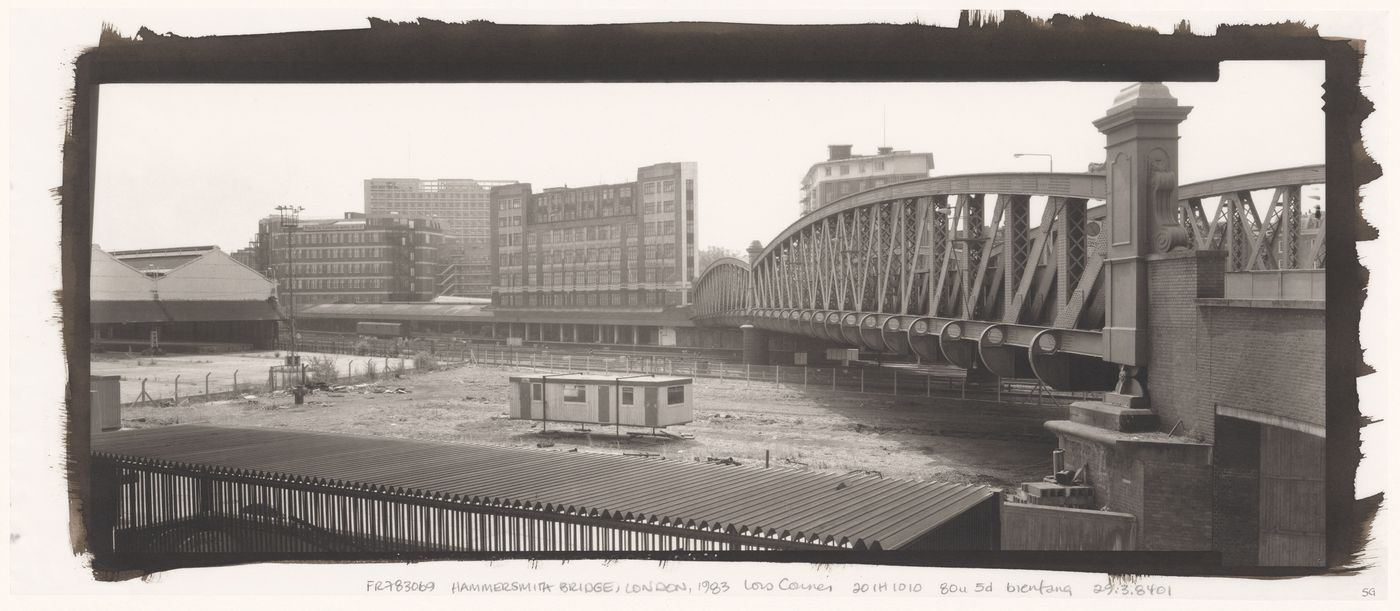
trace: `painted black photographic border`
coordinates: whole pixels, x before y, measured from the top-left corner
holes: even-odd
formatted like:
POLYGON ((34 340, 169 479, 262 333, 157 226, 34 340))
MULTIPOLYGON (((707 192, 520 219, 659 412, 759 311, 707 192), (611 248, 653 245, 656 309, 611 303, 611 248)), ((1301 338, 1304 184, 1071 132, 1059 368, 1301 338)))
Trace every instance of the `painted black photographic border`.
POLYGON ((62 222, 62 338, 68 366, 65 438, 73 550, 88 551, 84 526, 89 464, 89 280, 100 85, 126 83, 535 83, 741 82, 1214 81, 1221 61, 1250 60, 1325 61, 1324 99, 1327 181, 1326 402, 1328 569, 1222 567, 1216 553, 910 552, 610 553, 306 555, 230 554, 96 557, 92 566, 98 579, 120 579, 167 569, 283 560, 338 561, 533 558, 632 558, 678 560, 880 564, 920 566, 1008 568, 1172 575, 1286 576, 1354 570, 1380 497, 1355 501, 1355 472, 1361 456, 1357 377, 1370 372, 1361 360, 1359 321, 1367 277, 1357 258, 1356 241, 1376 237, 1359 213, 1359 187, 1381 174, 1362 146, 1360 124, 1373 109, 1358 87, 1364 50, 1358 41, 1323 39, 1317 31, 1298 24, 1221 26, 1213 36, 1156 32, 1090 16, 1054 18, 1038 25, 1010 14, 998 25, 963 22, 957 28, 909 24, 819 25, 762 25, 727 23, 661 23, 606 25, 505 25, 482 22, 451 24, 427 20, 403 25, 372 19, 367 29, 188 38, 143 31, 138 41, 110 32, 76 60, 70 119, 63 149, 62 222))

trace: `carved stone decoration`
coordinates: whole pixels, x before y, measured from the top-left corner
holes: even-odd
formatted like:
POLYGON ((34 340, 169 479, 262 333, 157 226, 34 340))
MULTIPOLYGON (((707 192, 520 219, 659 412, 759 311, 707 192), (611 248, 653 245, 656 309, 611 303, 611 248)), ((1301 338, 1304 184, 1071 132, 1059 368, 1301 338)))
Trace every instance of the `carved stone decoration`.
POLYGON ((1189 246, 1190 236, 1185 227, 1181 226, 1177 212, 1179 204, 1176 200, 1177 177, 1168 153, 1160 148, 1155 148, 1147 155, 1148 171, 1148 187, 1149 209, 1153 215, 1153 223, 1156 227, 1154 242, 1157 251, 1163 253, 1189 246))

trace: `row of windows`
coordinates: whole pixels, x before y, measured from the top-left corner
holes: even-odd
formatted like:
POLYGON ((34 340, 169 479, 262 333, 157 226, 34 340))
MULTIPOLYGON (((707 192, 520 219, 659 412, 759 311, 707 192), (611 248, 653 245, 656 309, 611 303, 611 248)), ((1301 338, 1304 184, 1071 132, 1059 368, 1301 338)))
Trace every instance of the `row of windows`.
MULTIPOLYGON (((622 247, 606 247, 604 248, 581 248, 539 251, 534 249, 527 257, 519 252, 502 252, 499 256, 499 264, 503 266, 512 266, 526 264, 531 266, 542 265, 558 265, 591 264, 610 265, 621 262, 622 247)), ((641 258, 638 246, 629 246, 625 249, 627 260, 642 263, 672 265, 678 254, 673 241, 658 243, 649 243, 641 246, 641 258)))
POLYGON ((673 200, 663 200, 665 201, 654 202, 650 202, 644 205, 644 214, 667 213, 671 213, 675 211, 675 206, 676 202, 673 200))
MULTIPOLYGON (((442 243, 444 239, 442 235, 420 232, 391 234, 384 232, 317 232, 293 233, 291 243, 293 247, 312 245, 353 244, 396 244, 405 245, 409 243, 424 244, 442 243)), ((274 240, 274 247, 283 248, 286 244, 284 235, 279 234, 274 240)))
MULTIPOLYGON (((293 282, 295 290, 363 290, 388 289, 393 286, 394 278, 362 278, 350 277, 348 278, 298 278, 293 282)), ((418 279, 409 281, 410 290, 432 291, 435 279, 418 279)), ((285 278, 283 284, 287 283, 285 278)), ((299 295, 297 300, 301 301, 299 295)))
POLYGON ((547 192, 534 195, 531 199, 532 207, 570 203, 601 201, 606 202, 631 198, 633 193, 630 184, 618 187, 588 188, 555 192, 547 192))
POLYGON ((388 274, 390 266, 386 263, 347 263, 325 264, 305 264, 299 263, 294 265, 296 275, 343 274, 388 274))
POLYGON ((373 201, 369 203, 368 207, 371 212, 381 212, 426 209, 459 211, 463 213, 478 214, 485 214, 489 211, 487 202, 477 201, 442 202, 415 201, 395 202, 373 201))
POLYGON ((603 240, 612 240, 628 236, 631 232, 631 225, 591 225, 593 226, 553 229, 535 232, 531 234, 531 245, 537 244, 541 240, 544 244, 577 242, 603 240))
POLYGON ((616 206, 606 201, 600 205, 590 202, 586 202, 581 205, 575 204, 551 204, 543 206, 535 206, 529 211, 532 222, 539 223, 619 216, 630 216, 635 214, 635 209, 631 202, 623 202, 616 206))
MULTIPOLYGON (((475 192, 467 191, 421 192, 412 191, 402 192, 374 193, 371 197, 375 199, 392 199, 396 200, 405 199, 415 200, 432 199, 458 199, 480 200, 487 198, 490 194, 483 190, 475 192)), ((381 189, 372 186, 371 190, 376 191, 381 189)))
MULTIPOLYGON (((563 401, 567 403, 587 403, 586 385, 568 384, 563 386, 563 401)), ((685 393, 684 386, 669 386, 667 390, 667 405, 676 405, 685 402, 685 393)), ((619 401, 621 405, 631 406, 635 404, 635 386, 621 386, 619 394, 619 401)), ((531 396, 533 401, 543 401, 542 383, 532 383, 531 396)))
POLYGON ((659 192, 674 192, 674 180, 658 181, 646 182, 644 185, 644 194, 653 194, 659 192))
MULTIPOLYGON (((292 250, 292 260, 319 259, 335 260, 356 259, 386 259, 390 249, 383 247, 362 248, 344 247, 337 248, 299 248, 292 250)), ((407 249, 406 254, 409 259, 417 258, 415 251, 424 250, 424 259, 432 258, 437 249, 425 248, 407 249)), ((285 262, 286 258, 284 251, 276 250, 273 254, 274 260, 279 263, 285 262)))
MULTIPOLYGON (((625 283, 632 284, 640 282, 675 282, 679 277, 678 271, 674 265, 658 266, 649 266, 642 268, 631 267, 625 270, 584 270, 552 271, 530 270, 500 274, 500 282, 504 288, 529 287, 575 287, 604 284, 616 285, 625 283)), ((693 278, 693 267, 688 274, 693 278)))
MULTIPOLYGON (((885 169, 885 161, 877 161, 873 162, 859 162, 859 171, 863 173, 869 171, 873 164, 873 171, 881 171, 885 169)), ((839 169, 841 175, 849 175, 851 171, 851 164, 840 164, 839 169)), ((832 166, 825 166, 823 175, 828 176, 832 176, 832 166)))
POLYGON ((509 307, 569 307, 604 306, 679 305, 683 296, 683 292, 667 291, 608 291, 610 292, 533 293, 501 295, 497 297, 498 305, 509 307))
MULTIPOLYGON (((312 244, 353 244, 380 243, 385 241, 386 235, 380 232, 343 231, 345 232, 327 232, 323 233, 313 232, 292 234, 292 246, 298 246, 312 244)), ((280 234, 274 237, 275 246, 285 247, 286 234, 280 234)))
POLYGON ((840 197, 842 197, 863 191, 873 189, 894 181, 893 179, 880 178, 860 181, 855 180, 827 185, 822 188, 822 199, 823 203, 829 203, 840 197))
POLYGON ((652 236, 657 235, 671 235, 675 234, 675 221, 671 220, 665 221, 643 222, 644 235, 652 236))

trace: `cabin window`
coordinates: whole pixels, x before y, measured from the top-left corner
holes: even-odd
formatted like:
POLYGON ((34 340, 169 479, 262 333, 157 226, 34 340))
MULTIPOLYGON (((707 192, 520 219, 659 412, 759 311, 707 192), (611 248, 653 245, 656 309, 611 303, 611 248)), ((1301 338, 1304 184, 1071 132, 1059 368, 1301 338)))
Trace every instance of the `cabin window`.
POLYGON ((685 401, 685 397, 684 386, 670 386, 667 393, 668 401, 667 400, 668 405, 674 405, 682 403, 685 401))
POLYGON ((627 387, 622 387, 620 394, 620 401, 622 405, 633 405, 634 399, 634 388, 629 386, 627 387))
POLYGON ((531 394, 532 400, 538 401, 542 399, 542 384, 538 383, 533 383, 531 386, 531 394))
POLYGON ((581 403, 586 402, 586 390, 584 385, 565 385, 563 399, 566 402, 572 402, 581 403))

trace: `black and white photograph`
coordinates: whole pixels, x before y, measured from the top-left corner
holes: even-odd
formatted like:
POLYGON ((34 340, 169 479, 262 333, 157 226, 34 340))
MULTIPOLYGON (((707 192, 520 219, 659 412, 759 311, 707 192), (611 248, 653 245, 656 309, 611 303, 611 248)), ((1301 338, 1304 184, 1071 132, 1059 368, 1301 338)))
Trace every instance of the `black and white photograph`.
MULTIPOLYGON (((42 249, 27 307, 12 305, 11 464, 43 482, 29 497, 12 482, 11 590, 44 593, 25 554, 64 561, 78 593, 461 595, 457 602, 645 595, 686 605, 812 599, 845 606, 895 595, 906 606, 1046 599, 1385 599, 1388 552, 1385 393, 1384 298, 1391 294, 1380 174, 1391 145, 1379 136, 1387 13, 1373 29, 1278 12, 1256 18, 964 10, 910 12, 898 8, 840 20, 743 13, 577 14, 358 11, 358 20, 293 12, 277 20, 117 13, 81 28, 61 67, 15 69, 68 89, 28 93, 52 120, 36 132, 54 147, 11 145, 14 193, 49 193, 52 233, 25 230, 11 206, 11 270, 42 249), (52 414, 19 414, 27 383, 52 414), (25 175, 20 155, 45 155, 46 170, 25 175), (26 366, 23 345, 44 346, 26 366)), ((45 38, 38 26, 13 44, 45 38)))

